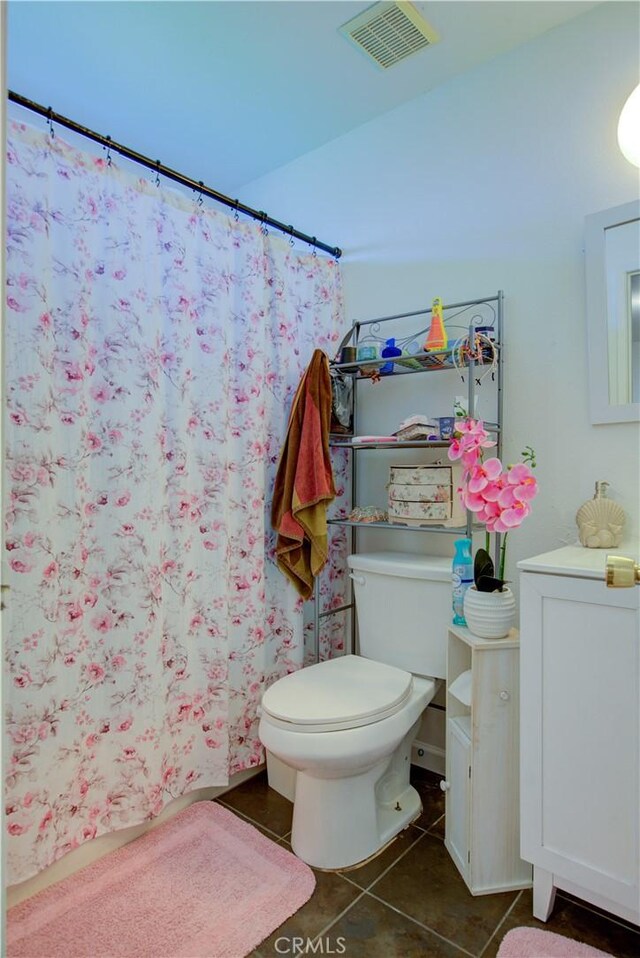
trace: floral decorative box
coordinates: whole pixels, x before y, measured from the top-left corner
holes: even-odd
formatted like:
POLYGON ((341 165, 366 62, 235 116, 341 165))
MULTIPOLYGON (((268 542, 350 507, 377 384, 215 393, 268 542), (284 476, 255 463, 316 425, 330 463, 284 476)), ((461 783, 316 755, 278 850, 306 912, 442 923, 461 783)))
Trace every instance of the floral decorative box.
POLYGON ((445 484, 441 483, 436 485, 413 485, 409 488, 405 485, 397 483, 390 483, 388 489, 388 494, 389 500, 409 500, 424 503, 448 503, 451 499, 451 487, 450 483, 445 484))
POLYGON ((388 511, 389 521, 409 525, 424 525, 463 526, 465 522, 465 514, 460 504, 456 490, 460 478, 458 465, 434 465, 420 464, 422 465, 390 466, 390 482, 388 486, 388 511))
POLYGON ((434 502, 403 500, 389 500, 388 516, 390 521, 403 520, 411 520, 417 522, 427 520, 440 522, 451 518, 451 502, 434 502))
POLYGON ((448 465, 432 465, 423 464, 419 465, 395 465, 390 467, 390 484, 411 485, 435 485, 442 484, 451 485, 452 467, 448 465))

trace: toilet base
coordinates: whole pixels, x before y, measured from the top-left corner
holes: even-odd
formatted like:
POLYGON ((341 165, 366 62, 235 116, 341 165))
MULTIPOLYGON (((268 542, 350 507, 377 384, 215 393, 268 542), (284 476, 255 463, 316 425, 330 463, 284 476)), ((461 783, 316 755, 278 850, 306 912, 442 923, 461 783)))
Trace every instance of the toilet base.
POLYGON ((419 794, 409 783, 411 743, 418 726, 414 726, 390 758, 384 759, 357 775, 338 778, 320 778, 299 770, 296 775, 294 809, 291 842, 294 853, 309 865, 326 870, 342 869, 361 864, 381 850, 385 845, 419 816, 422 806, 419 794))
POLYGON ((400 831, 391 838, 374 853, 367 858, 352 865, 343 867, 339 869, 328 869, 316 868, 316 870, 331 874, 357 871, 375 860, 383 854, 386 850, 392 846, 399 836, 410 827, 420 816, 419 812, 413 821, 408 824, 400 831))

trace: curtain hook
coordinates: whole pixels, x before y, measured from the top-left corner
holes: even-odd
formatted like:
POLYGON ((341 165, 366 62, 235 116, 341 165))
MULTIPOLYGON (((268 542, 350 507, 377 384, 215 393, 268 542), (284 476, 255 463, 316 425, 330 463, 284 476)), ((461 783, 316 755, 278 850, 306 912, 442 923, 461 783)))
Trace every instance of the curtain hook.
POLYGON ((239 201, 236 197, 234 204, 235 205, 234 218, 235 222, 239 222, 239 213, 238 211, 239 201))
POLYGON ((266 225, 267 214, 263 211, 260 211, 260 216, 262 224, 261 231, 264 236, 267 236, 269 231, 266 225))
POLYGON ((312 254, 313 258, 317 258, 317 256, 316 239, 317 239, 314 235, 311 239, 311 244, 313 245, 313 249, 312 254))
POLYGON ((203 207, 203 200, 202 189, 204 185, 203 181, 198 181, 198 186, 199 184, 200 190, 198 195, 197 204, 200 209, 201 208, 203 207))
POLYGON ((291 224, 288 227, 290 235, 289 245, 294 248, 293 227, 291 224))
POLYGON ((156 160, 156 170, 155 183, 156 187, 160 187, 160 170, 161 164, 160 160, 156 160))
POLYGON ((107 135, 106 138, 107 144, 102 146, 104 151, 106 148, 106 158, 107 166, 111 167, 112 163, 111 150, 111 137, 107 135))
POLYGON ((47 120, 49 128, 49 132, 52 139, 55 138, 55 133, 53 125, 52 116, 53 112, 51 106, 49 106, 47 112, 47 120))

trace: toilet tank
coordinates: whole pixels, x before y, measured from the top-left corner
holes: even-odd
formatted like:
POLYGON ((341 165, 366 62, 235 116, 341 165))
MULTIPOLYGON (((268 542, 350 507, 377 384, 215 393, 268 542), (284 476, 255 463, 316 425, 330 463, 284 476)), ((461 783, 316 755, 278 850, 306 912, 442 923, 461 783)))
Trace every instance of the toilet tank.
POLYGON ((362 656, 401 668, 414 674, 437 678, 446 678, 446 650, 448 629, 452 619, 452 599, 451 558, 388 552, 376 552, 350 555, 347 559, 353 581, 359 632, 359 651, 362 656))

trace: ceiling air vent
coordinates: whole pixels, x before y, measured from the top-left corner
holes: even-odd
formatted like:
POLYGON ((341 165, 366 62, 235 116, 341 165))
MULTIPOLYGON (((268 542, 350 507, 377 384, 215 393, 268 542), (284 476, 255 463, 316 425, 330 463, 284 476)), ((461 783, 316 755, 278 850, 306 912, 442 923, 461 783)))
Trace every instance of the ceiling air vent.
POLYGON ((411 3, 406 0, 398 0, 398 2, 378 2, 342 26, 339 31, 358 47, 381 68, 386 69, 427 46, 437 42, 439 38, 438 34, 421 15, 411 3))

